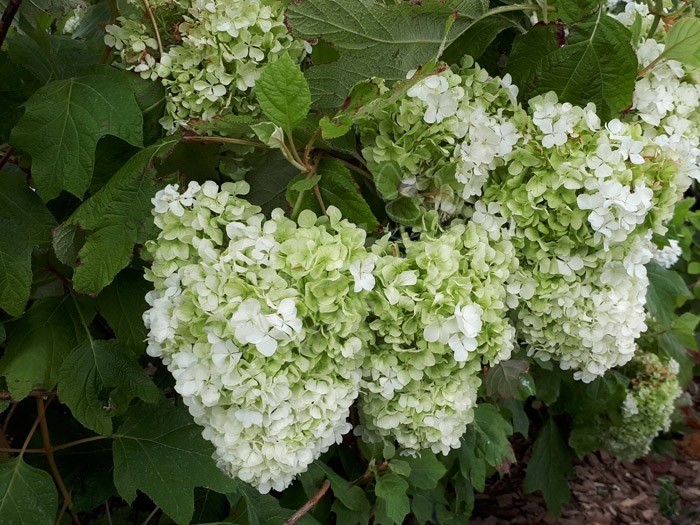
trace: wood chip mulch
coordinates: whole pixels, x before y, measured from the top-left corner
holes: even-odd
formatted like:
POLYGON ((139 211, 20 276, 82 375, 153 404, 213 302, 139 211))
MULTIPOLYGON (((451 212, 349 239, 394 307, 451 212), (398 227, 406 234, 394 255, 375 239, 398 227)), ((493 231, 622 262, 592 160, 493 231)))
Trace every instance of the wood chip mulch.
POLYGON ((700 525, 700 407, 697 396, 695 406, 686 410, 687 425, 695 430, 676 443, 678 451, 676 456, 652 454, 633 463, 621 462, 602 452, 591 454, 575 464, 573 477, 570 483, 572 497, 557 520, 546 509, 545 502, 540 494, 523 494, 522 485, 530 443, 524 440, 513 443, 517 458, 523 458, 511 466, 508 473, 491 479, 484 494, 477 494, 474 515, 468 525, 618 525, 700 525))

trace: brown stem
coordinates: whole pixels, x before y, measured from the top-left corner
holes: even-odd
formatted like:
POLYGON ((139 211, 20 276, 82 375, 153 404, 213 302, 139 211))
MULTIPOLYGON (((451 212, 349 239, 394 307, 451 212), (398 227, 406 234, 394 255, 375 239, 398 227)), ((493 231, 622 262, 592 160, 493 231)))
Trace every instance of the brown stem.
POLYGON ((0 48, 1 48, 8 33, 9 29, 16 14, 20 6, 21 6, 22 0, 9 0, 9 1, 0 19, 0 48))
POLYGON ((9 148, 4 155, 0 159, 0 171, 4 166, 8 161, 9 161, 15 150, 15 148, 13 147, 9 147, 9 148))
POLYGON ((147 15, 152 25, 154 32, 160 57, 164 55, 161 39, 156 21, 152 10, 148 0, 142 0, 143 5, 147 15))
MULTIPOLYGON (((37 429, 40 423, 41 419, 40 415, 38 414, 31 428, 30 429, 21 449, 19 451, 19 457, 22 457, 27 450, 28 445, 37 429)), ((53 400, 50 398, 49 403, 53 400)))
MULTIPOLYGON (((51 397, 55 395, 55 393, 43 390, 32 390, 28 395, 28 397, 51 397)), ((12 396, 10 392, 0 392, 0 400, 13 400, 12 396)))
POLYGON ((28 448, 23 451, 21 450, 23 449, 11 448, 0 448, 0 453, 18 453, 22 452, 27 453, 40 453, 42 454, 46 452, 43 448, 41 449, 32 449, 28 448))
POLYGON ((304 161, 304 165, 309 165, 310 160, 310 156, 312 148, 315 142, 319 137, 321 133, 321 128, 318 128, 314 133, 304 149, 304 155, 303 153, 304 161))
POLYGON ((107 439, 107 437, 103 436, 94 436, 90 437, 84 438, 78 440, 63 444, 52 448, 51 451, 54 452, 62 450, 86 443, 107 439))
POLYGON ((300 519, 310 511, 320 500, 323 497, 330 487, 330 482, 327 478, 323 483, 321 487, 316 494, 287 520, 283 525, 293 525, 300 519))
POLYGON ((227 143, 252 146, 262 148, 266 148, 267 146, 261 142, 250 141, 246 140, 227 137, 205 136, 191 135, 182 137, 183 142, 204 142, 227 143))
POLYGON ((313 188, 314 192, 320 207, 324 215, 328 214, 327 213, 327 209, 323 200, 318 184, 315 184, 313 188))
POLYGON ((12 402, 10 409, 2 424, 2 431, 5 435, 6 434, 9 424, 10 421, 12 417, 13 416, 18 404, 17 402, 12 402))
MULTIPOLYGON (((371 464, 362 476, 358 478, 351 483, 354 485, 362 485, 370 481, 375 477, 375 473, 372 471, 371 464)), ((377 468, 376 474, 379 474, 389 468, 389 463, 387 459, 377 468)))
MULTIPOLYGON (((72 504, 71 497, 64 483, 56 464, 51 445, 48 425, 46 419, 45 405, 43 398, 37 397, 36 400, 38 415, 40 423, 42 437, 43 443, 50 469, 57 485, 64 499, 64 503, 70 511, 72 504)), ((80 522, 77 516, 71 511, 74 522, 79 524, 80 522)))

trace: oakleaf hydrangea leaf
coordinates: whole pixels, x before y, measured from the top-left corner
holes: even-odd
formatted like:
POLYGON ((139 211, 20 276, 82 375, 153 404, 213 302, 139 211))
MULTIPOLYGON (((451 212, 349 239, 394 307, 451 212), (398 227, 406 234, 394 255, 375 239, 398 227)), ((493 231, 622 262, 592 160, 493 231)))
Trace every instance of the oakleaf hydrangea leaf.
POLYGON ((22 318, 7 325, 8 343, 6 351, 0 360, 0 374, 6 377, 9 390, 13 398, 22 400, 35 386, 50 390, 56 385, 60 368, 65 359, 73 349, 85 339, 85 331, 77 325, 77 310, 68 295, 62 297, 41 299, 36 301, 22 318))
POLYGON ((0 461, 0 515, 3 523, 12 524, 52 525, 55 521, 58 499, 56 489, 50 474, 42 470, 27 465, 21 457, 0 461))
POLYGON ((92 178, 95 150, 98 140, 105 135, 114 135, 135 146, 140 146, 142 142, 142 116, 129 83, 121 73, 103 73, 51 82, 37 91, 26 103, 26 112, 11 134, 11 143, 32 156, 32 175, 40 195, 45 202, 58 196, 61 191, 65 190, 79 197, 83 196, 92 178))
POLYGON ((402 477, 392 473, 379 476, 376 482, 375 493, 377 497, 377 503, 376 514, 377 522, 388 525, 395 524, 401 524, 410 510, 409 499, 407 493, 409 486, 408 482, 402 477))
POLYGON ((632 104, 632 94, 637 72, 637 59, 630 42, 631 38, 630 32, 621 23, 606 15, 601 10, 596 17, 574 25, 568 28, 560 24, 538 25, 515 40, 506 71, 512 75, 513 81, 521 90, 521 95, 525 99, 552 91, 556 92, 560 100, 584 107, 590 102, 596 103, 599 116, 605 120, 613 118, 632 104))
POLYGON ((238 483, 228 478, 217 468, 212 456, 213 446, 201 437, 201 428, 193 422, 187 411, 167 403, 156 405, 139 404, 132 407, 115 433, 113 445, 115 485, 120 495, 128 502, 133 502, 137 490, 144 492, 178 524, 188 524, 194 511, 194 488, 200 486, 224 493, 236 490, 238 483))
POLYGON ((160 392, 138 363, 122 349, 118 341, 108 341, 90 340, 77 348, 66 358, 58 374, 58 394, 62 402, 68 406, 75 418, 88 428, 102 435, 112 435, 112 423, 111 418, 124 412, 133 398, 138 397, 148 402, 157 402, 161 397, 160 392))
POLYGON ((32 250, 36 245, 49 243, 51 239, 51 228, 56 224, 54 219, 38 197, 27 185, 22 174, 17 172, 2 172, 0 179, 0 307, 13 316, 21 315, 29 298, 31 281, 32 281, 31 258, 32 250))
POLYGON ((74 273, 73 282, 75 290, 83 293, 96 294, 112 281, 119 271, 126 267, 131 259, 134 244, 150 219, 151 201, 157 190, 157 175, 155 163, 170 153, 176 143, 176 139, 168 139, 141 151, 128 160, 104 187, 79 207, 65 223, 77 225, 88 232, 87 238, 78 255, 79 264, 74 273))

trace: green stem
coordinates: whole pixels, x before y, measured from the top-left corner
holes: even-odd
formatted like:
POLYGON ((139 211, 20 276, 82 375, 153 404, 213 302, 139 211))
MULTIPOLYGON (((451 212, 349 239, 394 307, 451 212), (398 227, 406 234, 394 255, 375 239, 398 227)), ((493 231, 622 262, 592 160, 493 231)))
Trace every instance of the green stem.
POLYGON ((267 148, 267 145, 261 142, 251 141, 241 139, 237 139, 228 137, 206 136, 191 135, 183 137, 183 142, 201 142, 205 143, 209 142, 220 143, 227 143, 251 146, 261 148, 267 148))
POLYGON ((655 10, 654 8, 655 14, 654 19, 647 35, 647 38, 652 38, 654 34, 658 28, 662 15, 663 9, 663 0, 656 0, 655 5, 655 10))
MULTIPOLYGON (((510 12, 525 11, 538 11, 543 10, 543 7, 535 3, 533 4, 516 4, 498 7, 493 9, 474 19, 474 23, 488 17, 510 12)), ((545 6, 547 11, 556 11, 555 6, 545 6)), ((470 18, 465 15, 458 15, 458 17, 465 17, 470 18)))

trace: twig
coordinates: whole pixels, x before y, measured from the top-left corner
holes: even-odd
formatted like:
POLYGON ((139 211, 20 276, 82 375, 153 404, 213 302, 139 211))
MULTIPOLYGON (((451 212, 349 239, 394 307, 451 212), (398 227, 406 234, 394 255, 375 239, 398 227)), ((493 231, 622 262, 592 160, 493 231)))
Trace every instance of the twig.
MULTIPOLYGON (((71 496, 66 487, 61 476, 56 463, 51 445, 48 425, 46 419, 45 407, 44 400, 39 397, 36 400, 38 415, 40 423, 42 438, 49 466, 55 481, 64 499, 66 506, 70 510, 72 506, 71 496)), ((78 517, 71 511, 74 522, 80 523, 78 517)))
POLYGON ((162 44, 156 20, 148 0, 142 0, 143 5, 147 15, 152 25, 154 32, 160 57, 162 57, 164 53, 162 44))
POLYGON ((2 432, 6 434, 9 424, 10 420, 14 414, 18 404, 17 402, 12 402, 10 409, 2 424, 2 432))
POLYGON ((20 6, 21 6, 22 0, 9 0, 9 1, 0 19, 0 48, 1 48, 5 40, 13 20, 20 6))
POLYGON ((321 487, 316 494, 287 520, 283 525, 293 525, 313 508, 320 500, 323 497, 330 487, 330 482, 327 478, 323 483, 321 487))
POLYGON ((147 517, 145 521, 144 521, 142 525, 147 525, 153 517, 160 509, 160 507, 156 506, 153 510, 147 517))
POLYGON ((303 159, 305 165, 309 165, 311 151, 314 144, 321 134, 321 128, 319 127, 314 133, 304 149, 303 159))
MULTIPOLYGON (((32 390, 28 395, 28 397, 51 397, 56 394, 53 392, 42 390, 32 390)), ((2 391, 0 393, 0 400, 13 400, 11 393, 2 391)))
MULTIPOLYGON (((39 425, 41 420, 40 415, 38 415, 34 422, 23 444, 23 445, 19 451, 19 457, 21 458, 27 450, 28 445, 37 429, 39 425)), ((49 399, 49 404, 51 401, 49 399)))
POLYGON ((9 160, 13 154, 15 150, 15 148, 13 147, 9 147, 9 148, 0 160, 0 168, 1 170, 4 166, 9 160))
POLYGON ((245 145, 262 148, 267 148, 268 146, 261 142, 250 141, 246 140, 227 137, 206 136, 188 135, 181 138, 185 142, 201 142, 230 143, 234 144, 245 145))
POLYGON ((314 193, 321 209, 323 214, 326 215, 327 213, 327 209, 323 200, 318 184, 315 184, 313 188, 314 193))
MULTIPOLYGON (((364 474, 352 482, 352 485, 362 485, 368 482, 373 479, 375 475, 372 469, 371 463, 367 469, 364 474)), ((382 472, 389 468, 389 463, 386 459, 377 469, 377 474, 382 472)))
POLYGON ((113 525, 112 522, 111 515, 109 507, 109 503, 107 499, 105 502, 106 518, 107 516, 108 523, 109 525, 113 525))
POLYGON ((43 448, 41 449, 32 449, 28 448, 23 451, 21 450, 23 449, 13 448, 0 448, 0 453, 22 453, 20 452, 29 453, 40 453, 42 454, 46 452, 43 448))
POLYGON ((62 519, 67 509, 68 505, 68 500, 64 499, 63 503, 56 521, 56 525, 60 525, 62 519))
POLYGON ((103 440, 108 438, 104 436, 94 436, 90 437, 84 438, 78 440, 63 444, 52 448, 51 451, 54 452, 62 450, 73 447, 79 445, 95 441, 103 440))

